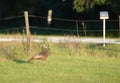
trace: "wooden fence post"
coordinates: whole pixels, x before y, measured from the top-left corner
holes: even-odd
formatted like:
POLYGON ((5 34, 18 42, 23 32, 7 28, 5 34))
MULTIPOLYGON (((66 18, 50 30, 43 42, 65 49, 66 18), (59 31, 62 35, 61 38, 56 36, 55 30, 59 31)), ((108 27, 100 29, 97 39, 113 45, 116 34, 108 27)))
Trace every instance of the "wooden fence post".
POLYGON ((86 28, 86 26, 84 22, 82 22, 83 32, 84 30, 85 37, 87 37, 86 28))
POLYGON ((30 31, 29 24, 29 20, 28 11, 24 11, 25 21, 26 29, 27 41, 27 48, 29 52, 30 49, 30 31))
POLYGON ((78 38, 79 36, 79 28, 78 30, 79 26, 78 23, 79 23, 76 19, 75 23, 76 21, 76 30, 78 38))

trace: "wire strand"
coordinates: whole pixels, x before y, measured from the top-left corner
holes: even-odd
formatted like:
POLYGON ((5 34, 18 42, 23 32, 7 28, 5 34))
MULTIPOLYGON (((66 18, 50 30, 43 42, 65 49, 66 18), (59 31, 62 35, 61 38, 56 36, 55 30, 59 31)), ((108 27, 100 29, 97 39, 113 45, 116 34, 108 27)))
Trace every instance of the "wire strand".
POLYGON ((24 17, 23 15, 21 16, 17 16, 5 18, 1 18, 0 21, 7 20, 15 19, 19 18, 24 17))
MULTIPOLYGON (((67 29, 63 29, 53 28, 39 27, 35 26, 30 26, 30 28, 37 29, 47 29, 52 30, 65 31, 69 31, 76 32, 76 30, 67 29)), ((86 32, 90 32, 94 31, 98 32, 96 31, 104 31, 102 30, 86 30, 86 32)), ((108 31, 117 31, 119 30, 115 30, 111 29, 112 30, 105 30, 108 31)), ((85 30, 78 30, 80 32, 85 30)))
POLYGON ((10 31, 13 30, 24 29, 24 27, 18 27, 20 28, 16 28, 6 29, 0 30, 0 32, 10 31))

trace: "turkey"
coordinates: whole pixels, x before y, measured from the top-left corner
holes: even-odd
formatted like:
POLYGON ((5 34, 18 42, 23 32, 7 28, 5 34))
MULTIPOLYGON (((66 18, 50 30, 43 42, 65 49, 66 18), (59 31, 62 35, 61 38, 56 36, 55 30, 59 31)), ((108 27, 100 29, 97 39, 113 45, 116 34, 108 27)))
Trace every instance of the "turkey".
POLYGON ((31 57, 27 62, 30 62, 32 60, 38 60, 42 61, 47 59, 49 54, 48 52, 48 48, 44 45, 43 44, 44 51, 39 52, 38 54, 31 57))

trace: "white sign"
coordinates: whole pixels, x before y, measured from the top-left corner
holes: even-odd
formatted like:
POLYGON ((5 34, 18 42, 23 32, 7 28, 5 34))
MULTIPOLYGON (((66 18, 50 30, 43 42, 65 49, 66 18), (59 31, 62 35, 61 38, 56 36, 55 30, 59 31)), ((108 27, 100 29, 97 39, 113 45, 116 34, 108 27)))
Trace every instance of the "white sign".
POLYGON ((108 11, 100 11, 100 19, 109 19, 108 11))

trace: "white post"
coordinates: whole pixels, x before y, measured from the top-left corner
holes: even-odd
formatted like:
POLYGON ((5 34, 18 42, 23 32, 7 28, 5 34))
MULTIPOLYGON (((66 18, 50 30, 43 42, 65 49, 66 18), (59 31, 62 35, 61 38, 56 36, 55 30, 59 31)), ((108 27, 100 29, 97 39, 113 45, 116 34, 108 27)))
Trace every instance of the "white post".
POLYGON ((105 23, 105 19, 103 19, 103 46, 105 46, 105 34, 106 36, 105 32, 105 28, 106 24, 105 23))
POLYGON ((48 12, 48 16, 47 21, 48 19, 48 25, 50 25, 52 20, 52 10, 49 10, 48 12))

